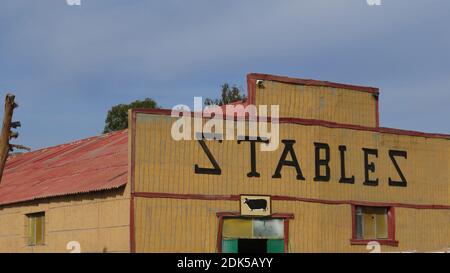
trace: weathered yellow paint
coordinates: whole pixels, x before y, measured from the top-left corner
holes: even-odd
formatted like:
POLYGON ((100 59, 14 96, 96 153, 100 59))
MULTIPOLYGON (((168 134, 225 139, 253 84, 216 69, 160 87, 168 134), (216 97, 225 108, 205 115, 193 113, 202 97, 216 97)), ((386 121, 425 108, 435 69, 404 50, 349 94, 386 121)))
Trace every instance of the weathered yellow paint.
POLYGON ((223 227, 222 236, 226 237, 235 238, 253 238, 253 226, 252 221, 249 221, 249 219, 243 218, 232 218, 230 219, 226 219, 223 224, 223 227))
MULTIPOLYGON (((236 201, 216 201, 194 200, 148 198, 137 198, 137 219, 136 224, 138 252, 217 252, 217 238, 218 220, 215 212, 222 211, 238 211, 239 207, 236 201)), ((368 252, 365 245, 351 245, 351 210, 349 205, 331 205, 289 201, 275 201, 273 205, 274 212, 287 212, 295 214, 295 218, 290 220, 289 229, 289 252, 368 252)), ((450 213, 448 210, 421 210, 396 208, 397 238, 400 242, 399 247, 381 246, 381 252, 416 251, 442 251, 449 246, 450 229, 448 229, 450 213)))
MULTIPOLYGON (((450 205, 450 140, 441 138, 431 138, 340 128, 330 128, 316 125, 280 124, 280 139, 291 139, 296 141, 294 148, 306 180, 297 180, 294 168, 286 166, 281 171, 282 179, 272 178, 284 147, 282 143, 274 152, 261 152, 257 143, 257 170, 262 176, 258 178, 248 178, 247 174, 250 170, 250 144, 245 142, 239 144, 235 141, 205 141, 223 171, 221 175, 194 174, 194 165, 212 167, 197 141, 174 141, 170 134, 174 118, 160 115, 136 113, 135 192, 218 195, 262 194, 326 200, 386 203, 398 203, 416 205, 450 205), (314 182, 314 142, 328 143, 331 150, 331 180, 327 182, 314 182), (374 162, 377 170, 369 176, 379 179, 379 186, 364 186, 364 156, 362 148, 378 149, 378 158, 371 156, 368 162, 374 162), (389 150, 402 150, 408 153, 407 159, 396 158, 408 182, 408 187, 388 186, 388 178, 400 180, 388 153, 389 150), (355 175, 355 184, 343 184, 338 182, 340 177, 340 162, 339 145, 346 145, 346 175, 355 175)), ((136 202, 136 250, 146 252, 217 252, 218 219, 215 212, 239 212, 239 201, 209 200, 190 200, 137 197, 136 202)), ((366 246, 349 244, 352 233, 351 205, 347 204, 337 205, 296 201, 272 201, 272 213, 294 213, 294 219, 290 220, 289 252, 367 252, 366 246)), ((450 247, 450 210, 396 208, 396 239, 400 242, 398 247, 382 246, 382 251, 435 251, 450 247)), ((362 120, 351 122, 367 125, 372 121, 362 120)), ((327 119, 325 114, 317 118, 327 119)), ((363 95, 372 96, 359 91, 363 95)))
POLYGON ((282 179, 272 178, 284 146, 280 144, 277 150, 272 152, 261 152, 258 143, 256 152, 257 168, 262 177, 248 179, 247 174, 250 170, 250 144, 244 142, 240 144, 235 141, 205 141, 222 169, 222 175, 194 174, 194 164, 204 167, 212 167, 208 159, 197 141, 174 141, 170 134, 172 123, 176 118, 138 113, 137 118, 135 184, 135 190, 139 192, 159 192, 168 193, 225 195, 234 194, 248 194, 281 195, 332 200, 349 200, 420 204, 431 204, 450 205, 449 195, 450 185, 450 141, 446 139, 429 138, 377 133, 365 131, 294 124, 280 124, 280 138, 296 140, 294 147, 306 181, 297 180, 295 168, 284 166, 281 172, 282 179), (331 150, 331 182, 313 182, 315 172, 314 157, 314 142, 328 143, 331 150), (379 178, 379 185, 375 187, 363 185, 364 177, 364 156, 362 148, 378 148, 378 159, 371 155, 370 160, 375 163, 376 169, 371 178, 379 178), (398 187, 388 186, 388 178, 399 180, 398 175, 388 154, 389 149, 408 151, 408 159, 396 158, 408 182, 408 187, 398 187), (339 145, 346 145, 346 176, 355 175, 355 184, 346 184, 338 183, 340 176, 340 162, 339 145))
POLYGON ((376 127, 376 108, 377 100, 372 93, 360 91, 337 88, 291 84, 272 81, 264 81, 264 88, 256 87, 256 105, 279 105, 280 113, 280 117, 291 117, 322 120, 346 124, 358 125, 372 127, 376 127))
POLYGON ((19 204, 13 204, 0 207, 0 252, 71 252, 65 248, 69 241, 79 241, 82 252, 129 252, 129 240, 130 228, 129 213, 130 209, 129 190, 128 186, 119 189, 62 197, 48 198, 43 200, 26 202, 19 204), (28 246, 27 230, 28 226, 26 214, 45 211, 45 245, 28 246))

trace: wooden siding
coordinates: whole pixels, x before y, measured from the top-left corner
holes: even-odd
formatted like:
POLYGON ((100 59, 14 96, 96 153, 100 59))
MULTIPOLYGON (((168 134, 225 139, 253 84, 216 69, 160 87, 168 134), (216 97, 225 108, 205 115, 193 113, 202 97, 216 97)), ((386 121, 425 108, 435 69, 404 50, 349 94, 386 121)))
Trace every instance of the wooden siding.
POLYGON ((270 105, 279 105, 280 113, 280 117, 291 117, 322 120, 346 124, 374 127, 377 125, 377 100, 372 93, 358 91, 339 88, 298 85, 277 82, 275 81, 264 81, 264 88, 256 87, 255 97, 256 97, 255 105, 267 105, 270 110, 270 105))
POLYGON ((399 242, 398 247, 382 245, 382 251, 433 251, 442 250, 450 246, 450 182, 450 141, 442 138, 431 138, 309 125, 293 124, 280 124, 280 139, 292 139, 296 141, 294 148, 306 180, 297 180, 294 168, 286 166, 281 171, 282 179, 272 178, 284 146, 280 144, 279 148, 272 152, 260 152, 258 143, 256 154, 259 178, 248 178, 247 174, 250 170, 250 145, 245 142, 239 144, 235 141, 205 141, 223 171, 221 175, 194 174, 194 165, 212 167, 197 141, 174 141, 170 134, 174 118, 162 115, 136 113, 133 163, 134 190, 138 194, 135 198, 135 224, 136 252, 217 252, 218 212, 239 212, 239 194, 260 194, 272 196, 273 213, 294 213, 294 219, 290 220, 289 252, 367 252, 366 245, 351 245, 352 227, 351 203, 393 204, 396 208, 396 238, 399 242), (314 142, 328 143, 331 150, 331 180, 327 182, 314 182, 314 142), (362 148, 378 149, 378 158, 370 157, 377 167, 371 178, 379 178, 379 186, 364 186, 364 158, 362 148), (408 182, 407 187, 388 186, 388 178, 400 179, 388 154, 389 149, 407 151, 408 159, 398 158, 398 162, 408 182), (355 184, 343 184, 338 182, 340 175, 340 162, 339 145, 346 145, 346 175, 355 175, 355 184), (444 209, 426 209, 432 205, 440 206, 444 209))
MULTIPOLYGON (((239 205, 237 201, 214 200, 190 200, 155 198, 142 198, 138 197, 136 203, 136 220, 137 252, 217 252, 217 234, 219 221, 215 213, 223 211, 239 211, 239 205)), ((352 229, 351 216, 351 207, 347 205, 333 205, 288 201, 273 201, 273 213, 294 213, 294 219, 289 219, 289 252, 369 252, 364 245, 350 245, 352 229)), ((449 210, 431 210, 397 209, 396 216, 398 247, 386 246, 381 246, 381 252, 402 251, 442 251, 450 245, 449 210)))
POLYGON ((130 200, 128 187, 122 187, 118 189, 61 197, 48 198, 40 200, 8 205, 0 207, 0 252, 70 252, 66 248, 68 241, 79 241, 82 252, 129 252, 129 242, 130 224, 129 220, 130 200), (26 214, 32 213, 45 211, 45 244, 37 246, 28 246, 26 227, 27 228, 26 214))
POLYGON ((221 195, 258 194, 289 196, 330 200, 349 200, 430 205, 450 205, 449 194, 450 141, 445 139, 416 137, 403 135, 384 134, 365 131, 294 124, 280 124, 280 139, 295 139, 294 148, 306 180, 297 180, 294 168, 286 166, 281 170, 282 179, 272 178, 284 146, 281 144, 275 152, 260 152, 258 143, 256 153, 259 178, 248 178, 247 174, 250 170, 250 144, 245 142, 239 144, 235 141, 205 141, 222 169, 222 175, 194 174, 194 164, 204 167, 212 166, 197 141, 174 141, 170 134, 174 117, 138 114, 136 129, 135 187, 135 192, 150 192, 221 195), (329 144, 331 152, 331 182, 314 182, 314 142, 321 142, 329 144), (408 187, 394 187, 388 185, 388 178, 400 179, 388 154, 389 149, 408 151, 408 159, 398 158, 398 162, 408 182, 408 187), (363 185, 364 177, 364 156, 362 148, 371 148, 378 149, 378 159, 371 155, 370 160, 374 162, 376 167, 375 173, 370 174, 371 178, 379 178, 379 185, 375 187, 363 185), (355 175, 355 184, 338 183, 340 176, 340 162, 339 145, 346 145, 346 175, 355 175))

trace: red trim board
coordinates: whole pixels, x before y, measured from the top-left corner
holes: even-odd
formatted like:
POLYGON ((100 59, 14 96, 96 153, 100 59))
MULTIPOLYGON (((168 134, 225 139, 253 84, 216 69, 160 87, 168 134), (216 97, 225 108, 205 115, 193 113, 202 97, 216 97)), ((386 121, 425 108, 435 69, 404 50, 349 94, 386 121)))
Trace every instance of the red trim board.
POLYGON ((381 245, 386 245, 393 246, 397 247, 399 243, 395 238, 395 207, 387 207, 388 209, 388 238, 386 239, 358 239, 357 237, 356 224, 356 205, 351 205, 352 221, 352 236, 349 242, 353 245, 367 245, 369 242, 374 241, 378 242, 381 245))
POLYGON ((135 254, 136 250, 136 246, 135 223, 135 212, 134 208, 135 204, 134 200, 135 196, 135 155, 136 149, 135 145, 136 141, 136 112, 132 111, 131 134, 131 157, 130 161, 131 167, 130 165, 131 170, 130 183, 131 192, 130 199, 130 252, 135 254))
MULTIPOLYGON (((299 197, 279 195, 266 195, 271 197, 271 200, 286 201, 295 201, 315 203, 334 205, 351 205, 374 206, 399 207, 403 208, 426 209, 450 209, 450 205, 424 204, 393 203, 385 202, 371 202, 367 201, 345 200, 333 200, 299 197)), ((160 198, 179 199, 202 200, 217 200, 240 201, 240 195, 217 195, 195 194, 166 193, 157 192, 135 192, 134 195, 136 197, 149 198, 160 198)))
MULTIPOLYGON (((277 82, 294 84, 310 86, 321 86, 326 87, 346 89, 377 94, 379 93, 379 89, 374 87, 359 86, 355 85, 345 84, 333 82, 316 80, 308 79, 294 78, 283 76, 274 75, 259 73, 249 73, 247 76, 247 84, 249 81, 262 80, 275 81, 277 82)), ((250 103, 254 103, 254 101, 250 100, 250 103)), ((253 90, 252 88, 248 90, 253 90)))
MULTIPOLYGON (((381 133, 412 136, 420 137, 450 139, 450 134, 430 133, 415 131, 398 129, 381 127, 370 127, 358 125, 346 124, 339 123, 321 120, 312 119, 308 119, 288 117, 280 117, 278 120, 279 123, 296 124, 308 126, 320 126, 330 128, 337 128, 372 132, 381 133)), ((133 112, 137 114, 147 114, 160 115, 171 116, 171 109, 133 109, 133 112)), ((239 119, 235 116, 224 115, 221 117, 224 119, 232 119, 236 120, 239 119)), ((268 122, 272 121, 272 117, 258 117, 258 121, 262 119, 268 122)), ((191 112, 191 115, 194 116, 195 112, 191 112)), ((245 117, 245 120, 248 120, 248 117, 245 117)))

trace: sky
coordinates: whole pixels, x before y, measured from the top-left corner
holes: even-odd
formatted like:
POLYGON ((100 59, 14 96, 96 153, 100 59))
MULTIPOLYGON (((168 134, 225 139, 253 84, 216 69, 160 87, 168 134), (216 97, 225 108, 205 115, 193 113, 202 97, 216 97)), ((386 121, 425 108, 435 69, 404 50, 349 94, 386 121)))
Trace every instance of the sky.
POLYGON ((0 0, 0 94, 3 98, 8 91, 14 93, 20 106, 15 111, 14 120, 21 120, 20 137, 14 142, 37 149, 99 134, 103 129, 107 111, 114 105, 148 97, 153 98, 161 106, 169 109, 178 104, 192 105, 194 96, 217 97, 224 82, 237 85, 246 92, 245 74, 255 72, 376 87, 380 88, 380 126, 439 133, 450 133, 450 0, 381 0, 381 6, 370 6, 363 0, 165 0, 158 1, 134 0, 81 0, 81 6, 68 6, 65 0, 0 0))

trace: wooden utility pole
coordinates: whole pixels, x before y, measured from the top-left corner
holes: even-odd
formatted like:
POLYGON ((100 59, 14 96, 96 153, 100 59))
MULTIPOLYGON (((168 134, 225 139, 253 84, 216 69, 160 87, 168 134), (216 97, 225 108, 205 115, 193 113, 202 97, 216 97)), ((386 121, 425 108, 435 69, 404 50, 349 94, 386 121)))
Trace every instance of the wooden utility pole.
POLYGON ((15 102, 15 95, 11 94, 7 94, 5 100, 4 116, 3 121, 3 125, 0 137, 0 184, 1 180, 5 166, 9 153, 12 148, 9 142, 11 138, 18 138, 18 132, 11 132, 11 128, 15 128, 20 127, 20 122, 11 123, 14 110, 18 105, 15 102))

